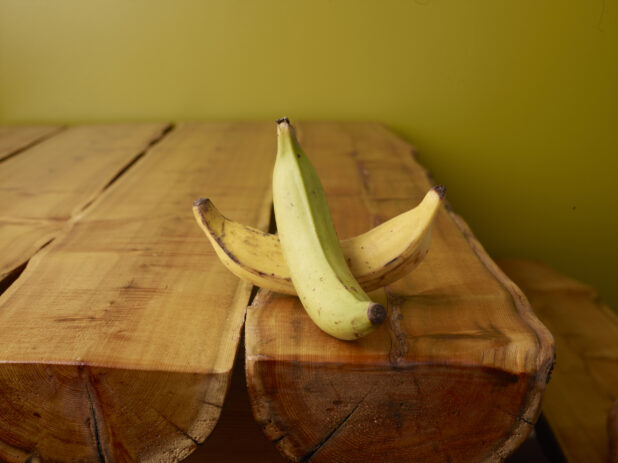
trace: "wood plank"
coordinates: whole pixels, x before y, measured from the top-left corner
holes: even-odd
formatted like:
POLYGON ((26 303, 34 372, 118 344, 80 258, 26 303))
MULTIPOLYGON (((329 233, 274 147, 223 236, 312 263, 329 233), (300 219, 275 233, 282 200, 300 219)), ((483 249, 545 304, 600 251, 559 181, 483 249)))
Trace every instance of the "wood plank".
MULTIPOLYGON (((57 235, 69 219, 77 214, 104 190, 108 183, 164 132, 168 124, 156 123, 152 124, 118 124, 71 127, 5 161, 0 164, 0 282, 30 259, 33 254, 57 235)), ((15 134, 8 139, 32 140, 35 135, 50 134, 41 128, 34 127, 19 137, 15 134)), ((17 141, 2 143, 7 146, 15 146, 17 141)), ((5 128, 3 132, 13 134, 13 129, 5 128)))
MULTIPOLYGON (((488 257, 461 218, 443 208, 438 217, 431 250, 417 270, 394 285, 373 294, 375 300, 388 306, 389 318, 376 332, 355 342, 343 342, 326 335, 310 322, 297 298, 260 291, 248 311, 246 323, 246 370, 253 412, 265 433, 285 455, 296 461, 429 461, 501 461, 525 439, 538 416, 539 405, 553 357, 552 336, 533 314, 524 296, 488 257)), ((431 185, 425 171, 414 159, 411 147, 376 123, 331 124, 315 122, 299 125, 300 141, 322 179, 340 238, 356 234, 417 204, 431 185)))
POLYGON ((4 160, 44 139, 49 137, 63 129, 59 126, 48 125, 32 126, 28 126, 0 126, 0 161, 4 160))
POLYGON ((274 124, 189 123, 178 126, 154 147, 117 182, 107 189, 77 220, 72 220, 65 233, 32 259, 20 277, 0 298, 0 459, 19 462, 34 454, 45 460, 114 461, 176 461, 188 455, 209 434, 217 421, 229 379, 251 287, 225 271, 192 216, 192 200, 208 195, 236 219, 265 229, 269 221, 270 203, 262 203, 268 192, 276 142, 274 124))
POLYGON ((504 270, 525 292, 537 315, 555 336, 557 360, 543 401, 543 413, 567 460, 572 463, 611 462, 610 455, 609 431, 615 443, 618 431, 608 416, 618 396, 618 316, 600 301, 594 289, 577 281, 560 274, 543 263, 523 260, 502 260, 498 263, 504 270))

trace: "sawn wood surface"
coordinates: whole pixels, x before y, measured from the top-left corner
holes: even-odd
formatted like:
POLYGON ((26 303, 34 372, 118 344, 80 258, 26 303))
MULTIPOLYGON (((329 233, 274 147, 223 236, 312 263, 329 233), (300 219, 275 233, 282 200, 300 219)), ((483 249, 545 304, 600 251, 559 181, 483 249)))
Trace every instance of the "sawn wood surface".
POLYGON ((76 126, 60 132, 54 126, 45 131, 43 127, 5 127, 0 130, 0 158, 4 147, 6 155, 0 165, 0 281, 23 266, 39 249, 57 236, 68 221, 72 220, 106 188, 111 181, 146 150, 149 145, 160 136, 168 124, 115 124, 105 125, 76 126))
MULTIPOLYGON (((0 164, 5 171, 25 156, 51 158, 48 164, 57 169, 65 164, 74 170, 56 179, 45 178, 45 194, 53 187, 62 193, 50 199, 42 193, 40 210, 53 211, 67 223, 53 241, 31 258, 24 271, 0 297, 0 460, 15 462, 30 459, 48 461, 177 461, 187 456, 210 434, 218 419, 230 376, 251 287, 222 269, 212 249, 193 219, 192 201, 199 196, 209 196, 238 219, 258 227, 267 228, 271 203, 263 204, 270 185, 271 164, 265 159, 276 150, 272 124, 182 123, 148 149, 157 127, 76 128, 72 139, 71 129, 0 164), (106 189, 100 190, 143 148, 148 151, 106 189), (92 155, 97 166, 64 158, 92 155), (123 158, 114 169, 105 169, 116 158, 123 158), (74 201, 75 191, 80 188, 79 202, 74 201), (84 208, 86 198, 92 203, 84 208)), ((42 164, 32 164, 32 170, 18 171, 38 180, 19 184, 34 194, 23 199, 11 191, 3 191, 3 204, 17 217, 21 211, 20 201, 38 206, 36 184, 42 176, 42 164)))

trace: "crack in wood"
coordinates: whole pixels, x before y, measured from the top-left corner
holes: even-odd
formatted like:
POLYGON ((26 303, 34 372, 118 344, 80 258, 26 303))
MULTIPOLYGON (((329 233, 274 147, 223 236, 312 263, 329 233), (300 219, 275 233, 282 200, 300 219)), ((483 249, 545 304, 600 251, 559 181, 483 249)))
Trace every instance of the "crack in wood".
MULTIPOLYGON (((149 142, 145 149, 140 152, 118 171, 114 176, 95 196, 84 204, 80 209, 80 214, 76 214, 77 217, 86 210, 106 190, 142 158, 156 145, 162 141, 174 128, 174 124, 170 123, 155 137, 149 142)), ((26 268, 31 259, 54 240, 57 236, 54 236, 44 244, 35 252, 22 263, 3 275, 0 275, 0 296, 16 281, 26 268)), ((30 144, 1 159, 0 162, 4 162, 10 157, 12 157, 41 142, 50 138, 66 128, 62 127, 61 129, 41 137, 30 144)), ((24 220, 28 222, 39 223, 67 221, 66 217, 56 219, 46 219, 24 220)), ((12 223, 24 223, 22 219, 17 220, 3 217, 2 220, 12 223)), ((75 216, 68 218, 69 221, 75 218, 75 216)))
POLYGON ((52 238, 45 243, 31 256, 24 262, 6 273, 0 276, 0 295, 2 295, 21 275, 25 270, 28 264, 33 257, 52 242, 56 238, 52 238))
POLYGON ((357 410, 371 392, 374 392, 372 387, 361 399, 353 408, 333 430, 329 433, 317 444, 306 454, 298 461, 301 463, 306 463, 310 462, 317 452, 319 452, 324 446, 337 432, 343 428, 343 427, 357 410))
POLYGON ((95 406, 91 393, 90 389, 89 378, 85 380, 85 385, 86 395, 88 400, 90 413, 90 425, 91 431, 95 440, 96 445, 96 449, 99 461, 103 463, 107 463, 107 459, 104 453, 102 443, 100 432, 99 423, 95 406))
POLYGON ((19 277, 23 273, 29 261, 29 259, 21 264, 5 273, 0 279, 0 295, 4 293, 19 277))
POLYGON ((19 148, 18 148, 2 157, 0 157, 0 163, 5 162, 10 159, 47 140, 67 129, 67 126, 62 126, 49 133, 45 134, 25 145, 19 148))
POLYGON ((153 138, 143 150, 137 154, 114 175, 97 194, 95 194, 93 198, 88 201, 81 207, 80 212, 83 212, 91 205, 122 176, 149 152, 154 146, 158 144, 175 128, 174 124, 170 123, 162 130, 160 134, 153 138))
POLYGON ((362 402, 362 399, 352 410, 349 414, 347 414, 341 422, 329 433, 315 446, 304 456, 300 460, 301 463, 310 462, 313 457, 331 438, 350 418, 358 408, 362 402))
POLYGON ((536 423, 533 422, 529 420, 518 414, 513 413, 508 411, 501 408, 497 408, 497 410, 516 419, 517 420, 527 424, 531 426, 535 426, 536 423))

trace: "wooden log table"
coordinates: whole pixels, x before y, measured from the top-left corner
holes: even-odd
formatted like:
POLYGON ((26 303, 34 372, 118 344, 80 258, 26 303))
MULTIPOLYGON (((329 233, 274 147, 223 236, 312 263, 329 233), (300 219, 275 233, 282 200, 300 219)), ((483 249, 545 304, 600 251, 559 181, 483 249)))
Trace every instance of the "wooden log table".
MULTIPOLYGON (((248 312, 245 326, 247 377, 254 415, 268 437, 292 460, 321 462, 392 461, 501 461, 524 440, 537 418, 541 396, 553 361, 553 341, 547 329, 538 321, 522 293, 489 258, 461 218, 448 209, 441 210, 435 226, 431 250, 419 268, 395 284, 372 294, 388 308, 388 320, 376 333, 352 343, 344 343, 324 334, 311 322, 297 299, 260 290, 248 312)), ((424 169, 415 161, 411 147, 380 126, 367 124, 339 125, 313 123, 301 126, 301 142, 321 175, 341 239, 358 233, 416 205, 432 185, 424 169)))
MULTIPOLYGON (((260 290, 247 313, 253 287, 237 279, 223 267, 192 217, 192 200, 208 196, 229 217, 266 231, 272 221, 270 184, 276 146, 275 123, 194 123, 49 127, 4 127, 0 132, 0 457, 5 461, 178 461, 188 456, 211 434, 221 413, 245 317, 247 383, 255 419, 285 456, 298 461, 501 461, 524 440, 536 420, 553 358, 553 338, 532 312, 524 296, 488 257, 461 218, 447 209, 441 210, 429 255, 420 267, 400 282, 373 294, 389 308, 388 320, 377 332, 357 342, 334 341, 312 325, 296 299, 260 290)), ((416 204, 432 183, 414 159, 412 148, 377 123, 298 123, 299 136, 323 180, 341 238, 358 233, 416 204)))

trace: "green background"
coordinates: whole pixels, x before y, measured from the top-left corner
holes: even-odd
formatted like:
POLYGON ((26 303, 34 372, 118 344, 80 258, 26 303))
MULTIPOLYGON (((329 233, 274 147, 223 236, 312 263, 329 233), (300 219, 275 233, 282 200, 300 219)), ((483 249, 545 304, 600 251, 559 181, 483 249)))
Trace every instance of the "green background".
POLYGON ((418 147, 421 161, 447 189, 453 208, 463 216, 493 257, 515 256, 542 259, 563 272, 595 286, 614 309, 618 309, 618 272, 614 264, 618 257, 618 195, 615 190, 618 170, 618 0, 480 1, 397 0, 377 1, 314 0, 310 1, 168 0, 0 0, 0 123, 40 123, 202 119, 274 119, 284 114, 293 119, 380 120, 418 147))

